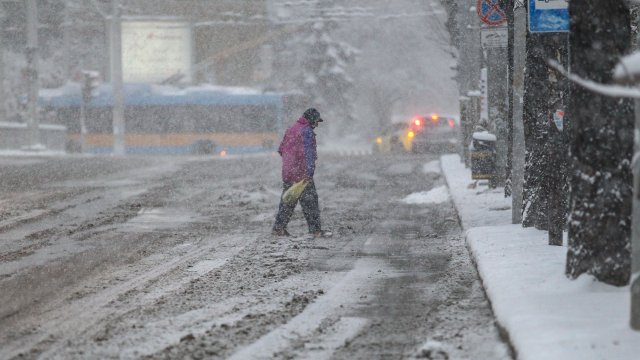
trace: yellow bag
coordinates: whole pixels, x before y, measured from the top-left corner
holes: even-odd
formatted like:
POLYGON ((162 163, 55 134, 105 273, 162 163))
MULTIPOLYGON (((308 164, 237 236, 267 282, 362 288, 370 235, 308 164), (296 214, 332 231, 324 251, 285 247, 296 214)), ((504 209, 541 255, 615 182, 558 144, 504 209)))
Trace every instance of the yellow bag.
POLYGON ((282 199, 285 203, 290 204, 297 202, 302 193, 305 189, 308 183, 305 179, 294 184, 282 195, 282 199))

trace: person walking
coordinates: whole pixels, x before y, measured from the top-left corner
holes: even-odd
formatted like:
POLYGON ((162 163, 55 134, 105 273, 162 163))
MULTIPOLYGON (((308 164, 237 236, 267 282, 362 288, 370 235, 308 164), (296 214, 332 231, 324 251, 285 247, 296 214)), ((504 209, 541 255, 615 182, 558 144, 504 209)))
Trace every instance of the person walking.
POLYGON ((298 202, 300 202, 304 216, 308 225, 309 233, 314 237, 326 237, 331 236, 330 232, 322 230, 321 226, 318 196, 313 179, 315 171, 315 165, 317 157, 316 137, 314 130, 323 120, 316 108, 309 108, 304 113, 292 126, 287 129, 278 150, 282 158, 283 195, 292 186, 296 183, 305 180, 307 184, 299 199, 293 202, 287 202, 281 199, 272 234, 276 236, 290 236, 287 230, 288 223, 298 202))

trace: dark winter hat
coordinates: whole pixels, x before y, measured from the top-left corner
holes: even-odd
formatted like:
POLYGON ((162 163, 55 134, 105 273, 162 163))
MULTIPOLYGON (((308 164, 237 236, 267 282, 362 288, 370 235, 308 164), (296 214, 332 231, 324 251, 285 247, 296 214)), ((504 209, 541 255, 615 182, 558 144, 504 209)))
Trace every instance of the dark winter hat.
POLYGON ((324 120, 320 117, 320 113, 314 108, 309 108, 304 112, 303 117, 311 122, 321 122, 324 120))

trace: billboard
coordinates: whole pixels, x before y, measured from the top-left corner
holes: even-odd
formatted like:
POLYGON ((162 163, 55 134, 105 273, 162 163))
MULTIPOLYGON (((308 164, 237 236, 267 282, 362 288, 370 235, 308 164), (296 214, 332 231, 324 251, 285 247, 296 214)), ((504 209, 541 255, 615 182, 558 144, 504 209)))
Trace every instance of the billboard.
POLYGON ((192 54, 191 26, 188 22, 153 20, 122 20, 122 52, 123 78, 124 82, 159 82, 174 77, 180 77, 180 82, 191 82, 192 54))

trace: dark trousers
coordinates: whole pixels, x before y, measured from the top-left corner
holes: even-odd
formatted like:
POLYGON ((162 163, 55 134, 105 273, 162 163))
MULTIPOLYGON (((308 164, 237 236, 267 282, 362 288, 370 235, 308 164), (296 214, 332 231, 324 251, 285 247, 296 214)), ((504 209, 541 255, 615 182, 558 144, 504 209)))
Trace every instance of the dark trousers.
MULTIPOLYGON (((310 234, 321 231, 320 214, 317 192, 313 181, 311 181, 306 187, 299 199, 303 213, 308 225, 310 234)), ((279 209, 274 226, 274 230, 279 230, 286 229, 297 203, 287 204, 281 198, 279 209)), ((283 185, 283 195, 294 183, 285 183, 283 185)))

